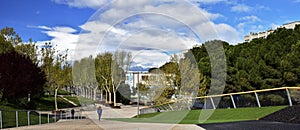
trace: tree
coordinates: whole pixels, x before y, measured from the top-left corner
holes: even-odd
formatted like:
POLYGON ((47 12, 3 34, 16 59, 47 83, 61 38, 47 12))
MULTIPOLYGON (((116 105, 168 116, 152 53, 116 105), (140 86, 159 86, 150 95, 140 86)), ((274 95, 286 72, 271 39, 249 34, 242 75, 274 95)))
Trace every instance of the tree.
POLYGON ((6 27, 0 30, 0 54, 3 53, 9 52, 14 50, 14 46, 15 46, 22 42, 21 38, 19 36, 14 30, 13 28, 6 27))
POLYGON ((111 70, 112 58, 112 54, 108 52, 105 53, 97 55, 97 58, 96 56, 95 60, 96 78, 99 85, 100 89, 104 89, 106 93, 106 102, 112 103, 110 102, 112 101, 111 98, 112 89, 111 80, 111 70))
POLYGON ((116 93, 121 84, 125 82, 126 77, 125 75, 126 73, 129 69, 130 64, 131 60, 131 53, 127 52, 123 51, 125 50, 120 51, 116 50, 114 54, 111 66, 111 73, 112 77, 111 78, 112 82, 112 86, 114 97, 114 106, 116 106, 116 93))
POLYGON ((33 62, 34 63, 38 63, 38 46, 33 43, 31 38, 29 42, 30 43, 23 44, 25 43, 20 44, 16 46, 15 45, 15 50, 19 53, 23 54, 29 57, 33 62))
POLYGON ((147 96, 148 91, 149 93, 150 88, 144 84, 143 83, 139 83, 137 84, 137 88, 138 90, 140 95, 143 96, 147 96))
MULTIPOLYGON (((0 87, 2 94, 1 100, 7 100, 10 102, 15 102, 15 101, 20 104, 24 103, 25 102, 21 102, 22 98, 26 98, 27 102, 24 104, 28 104, 34 100, 39 98, 41 95, 43 91, 43 86, 45 85, 46 81, 45 73, 38 66, 38 65, 32 62, 29 57, 26 56, 18 53, 14 51, 8 53, 0 54, 0 87)), ((29 107, 33 107, 32 104, 27 106, 29 107)))
POLYGON ((70 67, 70 64, 67 62, 68 50, 64 51, 66 52, 61 52, 55 49, 57 48, 50 43, 45 43, 41 50, 41 67, 44 71, 46 75, 47 79, 46 86, 47 91, 54 91, 55 103, 55 109, 58 110, 57 103, 57 93, 58 89, 59 89, 69 83, 70 83, 70 74, 70 70, 66 70, 70 67))

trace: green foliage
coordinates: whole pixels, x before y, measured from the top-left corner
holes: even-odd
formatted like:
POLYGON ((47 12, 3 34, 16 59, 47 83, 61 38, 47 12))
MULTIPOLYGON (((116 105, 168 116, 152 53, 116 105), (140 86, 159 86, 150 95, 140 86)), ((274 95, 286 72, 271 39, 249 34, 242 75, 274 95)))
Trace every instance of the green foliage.
POLYGON ((6 27, 0 30, 0 54, 3 53, 9 52, 14 50, 14 47, 20 44, 22 41, 19 35, 15 32, 13 28, 7 27, 6 27))
MULTIPOLYGON (((241 43, 237 45, 230 45, 223 41, 223 46, 225 50, 226 59, 227 67, 226 66, 227 74, 227 78, 226 85, 224 93, 245 91, 279 87, 286 86, 296 86, 300 84, 299 75, 300 77, 300 26, 296 26, 295 30, 287 29, 282 28, 277 30, 273 33, 269 35, 266 39, 255 39, 250 42, 241 43)), ((206 50, 208 44, 213 44, 217 41, 209 41, 200 46, 195 47, 189 50, 194 54, 197 61, 200 72, 210 80, 211 76, 211 60, 206 50)), ((208 89, 210 84, 209 82, 207 87, 208 89)))
POLYGON ((7 100, 8 102, 15 103, 22 106, 26 108, 34 108, 34 104, 33 102, 38 99, 41 95, 43 90, 43 87, 46 82, 46 80, 44 72, 34 63, 27 57, 23 55, 13 51, 12 52, 4 53, 5 54, 0 54, 0 84, 1 96, 1 100, 7 100))
POLYGON ((57 91, 58 96, 59 95, 70 95, 70 92, 60 89, 57 91))
POLYGON ((285 97, 284 99, 281 95, 275 94, 270 94, 263 96, 259 96, 260 100, 262 104, 262 105, 267 106, 265 105, 269 106, 273 106, 285 104, 285 100, 286 102, 285 97))
POLYGON ((81 104, 77 96, 70 96, 67 95, 63 97, 71 101, 77 105, 77 106, 81 106, 81 104))
MULTIPOLYGON (((50 110, 55 110, 55 104, 54 106, 55 99, 53 95, 49 96, 45 96, 41 98, 37 101, 36 108, 34 109, 39 110, 47 110, 52 111, 50 110)), ((60 97, 57 97, 57 103, 59 108, 66 108, 75 107, 75 106, 66 101, 60 97)))
MULTIPOLYGON (((77 97, 79 102, 80 102, 81 105, 87 105, 97 103, 95 102, 97 101, 93 100, 80 96, 77 97)), ((76 102, 75 101, 75 103, 76 103, 76 102)))

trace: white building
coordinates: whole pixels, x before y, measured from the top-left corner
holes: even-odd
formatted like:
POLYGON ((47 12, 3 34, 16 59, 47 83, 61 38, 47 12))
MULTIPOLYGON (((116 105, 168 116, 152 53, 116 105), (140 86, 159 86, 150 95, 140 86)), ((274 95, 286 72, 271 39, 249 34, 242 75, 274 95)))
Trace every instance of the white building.
MULTIPOLYGON (((249 42, 254 39, 257 38, 265 38, 269 35, 275 31, 271 29, 269 30, 267 30, 263 32, 256 33, 250 32, 250 35, 244 36, 244 40, 245 42, 249 42)), ((300 25, 300 21, 294 21, 296 22, 292 22, 284 24, 280 27, 279 28, 293 29, 297 26, 295 25, 300 25)))
POLYGON ((296 22, 292 22, 284 24, 283 24, 282 28, 283 27, 287 29, 293 29, 297 26, 295 25, 299 25, 300 23, 300 21, 294 21, 296 22))
POLYGON ((146 82, 149 78, 151 74, 146 71, 129 71, 128 73, 127 71, 125 83, 129 85, 131 89, 136 88, 137 88, 137 84, 140 83, 146 84, 146 82))

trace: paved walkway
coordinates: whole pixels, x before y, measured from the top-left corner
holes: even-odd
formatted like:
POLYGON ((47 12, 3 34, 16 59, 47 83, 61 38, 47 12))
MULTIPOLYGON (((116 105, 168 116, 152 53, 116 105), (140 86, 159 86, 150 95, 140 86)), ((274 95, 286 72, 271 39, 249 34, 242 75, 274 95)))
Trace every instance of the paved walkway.
MULTIPOLYGON (((102 119, 101 121, 98 120, 98 116, 96 112, 97 107, 91 106, 82 109, 86 110, 82 114, 88 118, 89 119, 77 120, 60 120, 59 122, 55 123, 41 125, 29 126, 14 128, 11 129, 14 130, 30 130, 34 129, 49 130, 66 130, 64 129, 73 130, 102 130, 100 129, 109 130, 148 130, 158 129, 169 130, 202 130, 204 129, 196 125, 173 124, 151 123, 133 123, 114 121, 102 119)), ((136 115, 137 111, 136 107, 128 106, 122 106, 122 109, 111 109, 110 107, 106 107, 101 105, 103 109, 103 113, 102 118, 130 118, 136 115)))
POLYGON ((88 119, 83 119, 81 120, 63 120, 59 121, 56 123, 45 124, 39 125, 26 126, 15 128, 11 128, 8 130, 104 130, 99 125, 95 124, 92 120, 88 119))

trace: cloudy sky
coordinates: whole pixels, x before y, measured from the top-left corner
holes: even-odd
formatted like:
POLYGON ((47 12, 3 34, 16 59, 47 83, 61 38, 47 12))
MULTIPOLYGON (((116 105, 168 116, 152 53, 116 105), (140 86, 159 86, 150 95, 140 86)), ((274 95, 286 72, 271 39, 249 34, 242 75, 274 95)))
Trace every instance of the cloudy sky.
POLYGON ((73 59, 79 58, 107 51, 113 51, 117 49, 121 49, 129 51, 133 53, 133 61, 134 65, 145 67, 157 67, 169 60, 170 55, 190 48, 205 41, 215 39, 220 39, 228 42, 231 44, 237 44, 243 42, 243 36, 249 34, 249 32, 256 32, 277 27, 285 23, 300 20, 300 16, 297 10, 300 6, 300 0, 278 0, 274 1, 268 0, 190 0, 183 1, 165 0, 58 0, 2 0, 0 7, 0 27, 2 28, 6 26, 13 27, 25 42, 30 38, 39 43, 49 41, 57 45, 59 50, 70 49, 73 59))

